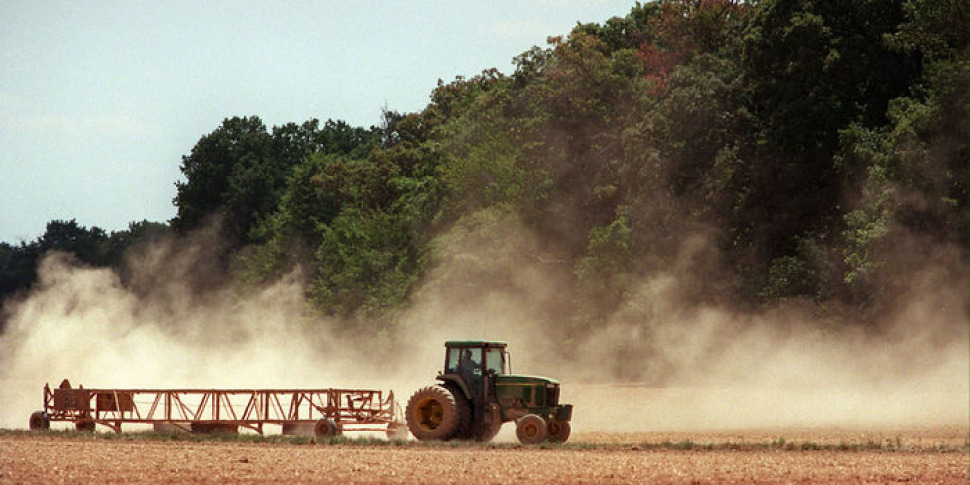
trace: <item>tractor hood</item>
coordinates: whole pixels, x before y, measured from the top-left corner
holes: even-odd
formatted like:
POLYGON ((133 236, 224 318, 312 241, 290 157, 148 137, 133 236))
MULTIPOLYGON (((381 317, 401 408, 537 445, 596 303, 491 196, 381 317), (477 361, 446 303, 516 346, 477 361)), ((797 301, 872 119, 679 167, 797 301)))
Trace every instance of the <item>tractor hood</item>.
POLYGON ((549 384, 560 385, 559 381, 550 378, 539 376, 516 374, 502 374, 495 376, 495 382, 502 384, 549 384))

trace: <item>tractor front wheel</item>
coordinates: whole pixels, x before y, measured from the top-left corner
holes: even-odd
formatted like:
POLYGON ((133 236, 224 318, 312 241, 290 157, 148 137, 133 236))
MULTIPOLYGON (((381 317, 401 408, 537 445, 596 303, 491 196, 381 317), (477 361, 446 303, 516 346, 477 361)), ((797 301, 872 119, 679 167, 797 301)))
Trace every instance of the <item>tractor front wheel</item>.
POLYGON ((535 414, 527 414, 517 421, 516 435, 520 442, 527 444, 539 444, 546 440, 547 436, 547 426, 545 420, 541 417, 535 414))
POLYGON ((569 421, 550 420, 547 425, 548 438, 550 442, 559 443, 563 443, 567 441, 571 431, 571 427, 569 421))
POLYGON ((416 392, 409 400, 405 411, 408 428, 417 440, 449 440, 461 431, 459 411, 455 398, 447 388, 439 385, 431 385, 423 388, 416 392))

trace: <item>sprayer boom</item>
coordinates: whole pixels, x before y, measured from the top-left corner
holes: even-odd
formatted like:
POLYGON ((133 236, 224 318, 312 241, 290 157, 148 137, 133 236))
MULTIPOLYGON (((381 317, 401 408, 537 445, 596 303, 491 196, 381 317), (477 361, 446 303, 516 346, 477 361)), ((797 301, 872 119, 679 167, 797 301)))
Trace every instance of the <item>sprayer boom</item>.
POLYGON ((98 423, 120 433, 123 424, 152 424, 157 431, 216 432, 237 432, 239 427, 248 428, 262 434, 266 425, 281 425, 283 434, 313 434, 317 436, 333 436, 345 431, 386 431, 391 439, 407 435, 401 419, 401 409, 395 400, 393 391, 361 389, 266 389, 257 390, 231 389, 88 389, 82 386, 72 388, 66 379, 59 388, 44 387, 44 409, 32 414, 29 425, 32 430, 49 428, 51 421, 73 422, 77 430, 92 431, 98 423))

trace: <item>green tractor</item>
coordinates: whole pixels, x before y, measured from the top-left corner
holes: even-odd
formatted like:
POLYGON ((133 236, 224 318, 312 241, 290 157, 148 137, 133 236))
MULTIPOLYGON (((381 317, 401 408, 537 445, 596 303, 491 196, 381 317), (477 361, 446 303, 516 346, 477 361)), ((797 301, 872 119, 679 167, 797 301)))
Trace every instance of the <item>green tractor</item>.
POLYGON ((486 341, 449 341, 445 343, 446 351, 444 369, 436 378, 440 383, 421 388, 409 399, 406 409, 406 419, 409 430, 418 440, 463 440, 490 441, 505 422, 515 421, 517 438, 523 443, 564 442, 569 438, 572 405, 559 403, 560 386, 558 381, 542 377, 512 374, 506 342, 486 341))

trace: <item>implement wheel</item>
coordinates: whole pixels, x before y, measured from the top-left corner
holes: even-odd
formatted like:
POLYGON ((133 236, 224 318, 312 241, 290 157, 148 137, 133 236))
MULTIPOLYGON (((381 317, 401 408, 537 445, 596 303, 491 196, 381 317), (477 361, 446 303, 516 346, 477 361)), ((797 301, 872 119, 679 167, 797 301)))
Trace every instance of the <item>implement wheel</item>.
POLYGON ((40 430, 46 430, 50 428, 50 421, 49 417, 46 412, 42 411, 39 411, 32 413, 29 419, 29 429, 33 431, 40 430))
POLYGON ((567 441, 571 431, 571 427, 568 421, 551 420, 547 424, 547 431, 549 442, 562 443, 567 441))
POLYGON ((535 414, 527 414, 517 421, 516 435, 520 442, 527 444, 538 444, 544 442, 547 437, 547 426, 545 420, 541 417, 535 414))
POLYGON ((439 385, 432 385, 418 390, 409 400, 405 411, 407 424, 412 435, 419 440, 448 440, 454 438, 460 431, 460 419, 458 405, 452 393, 444 387, 439 385))
POLYGON ((95 432, 95 421, 88 419, 81 419, 83 420, 76 421, 75 424, 76 431, 83 432, 95 432))
POLYGON ((315 423, 314 430, 314 435, 319 438, 328 438, 338 436, 340 431, 336 423, 332 419, 326 418, 321 418, 315 423))

